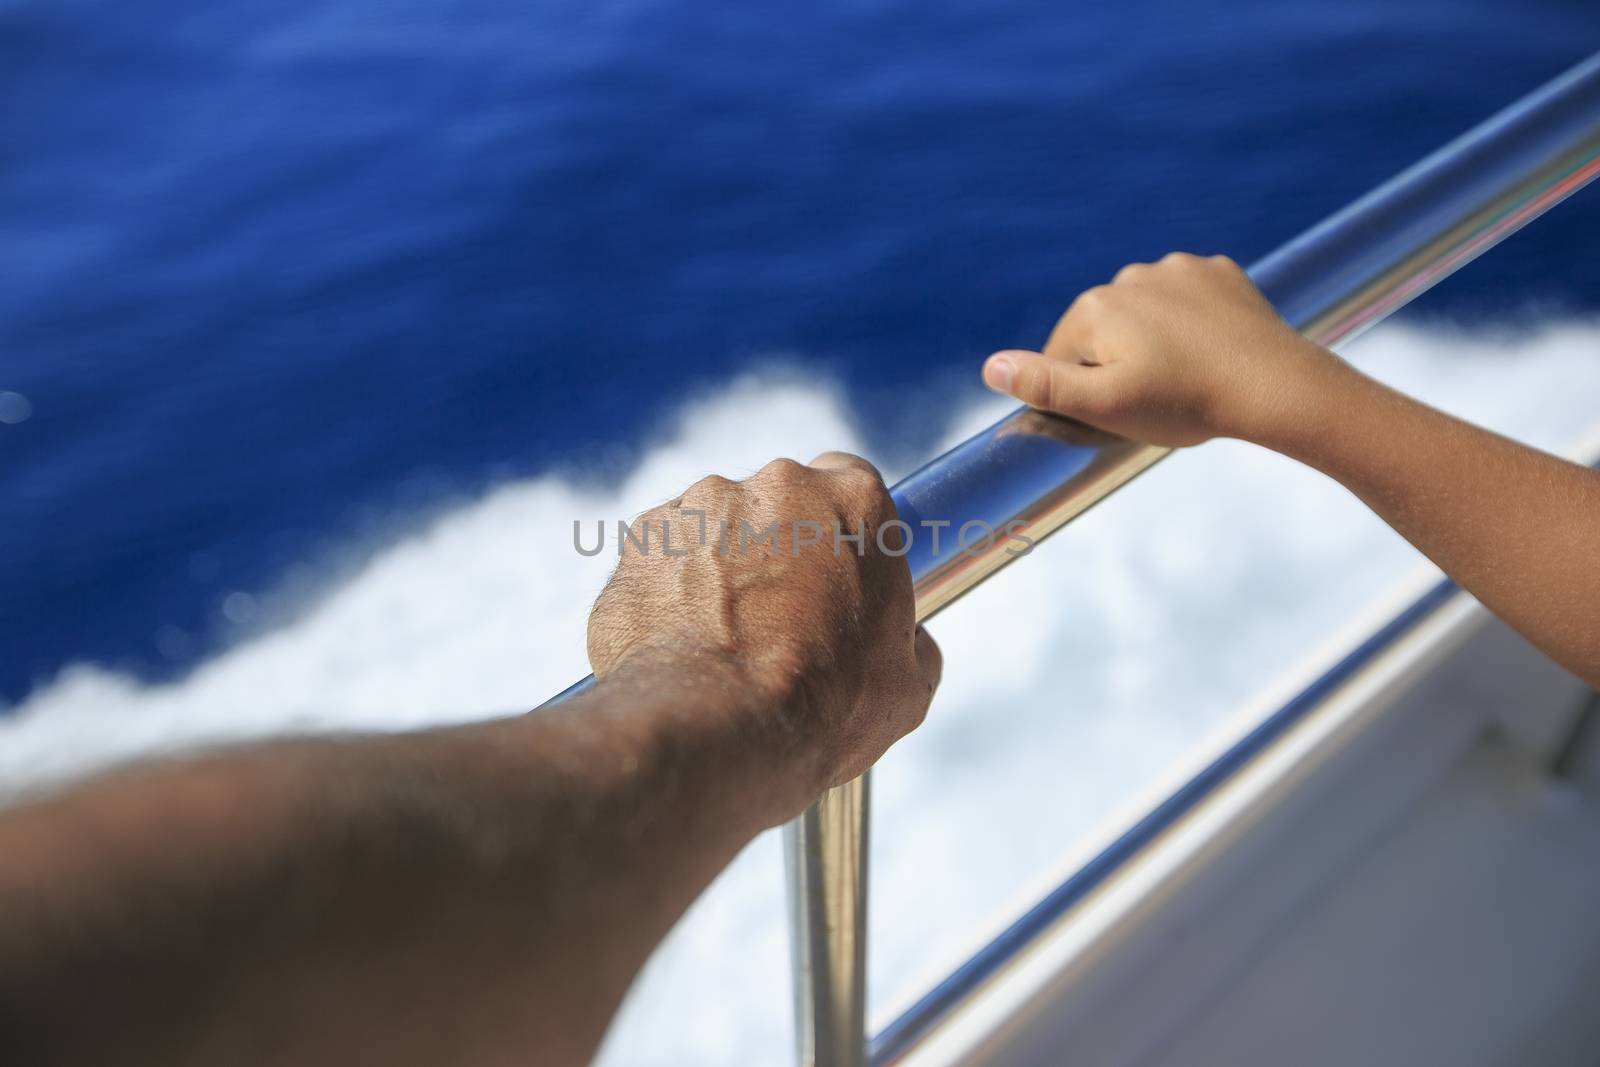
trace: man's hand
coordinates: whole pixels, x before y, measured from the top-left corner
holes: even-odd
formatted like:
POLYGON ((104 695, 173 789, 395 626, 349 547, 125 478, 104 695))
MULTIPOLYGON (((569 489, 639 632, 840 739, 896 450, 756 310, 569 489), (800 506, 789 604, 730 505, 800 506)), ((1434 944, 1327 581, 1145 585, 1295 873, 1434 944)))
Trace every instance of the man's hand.
POLYGON ((1231 259, 1172 253, 1155 264, 1136 263, 1122 269, 1111 283, 1084 291, 1060 319, 1042 353, 1009 350, 992 355, 983 368, 986 384, 1030 404, 1139 441, 1175 447, 1196 444, 1218 435, 1255 440, 1291 415, 1308 380, 1340 361, 1290 328, 1231 259))
POLYGON ((877 532, 896 512, 878 471, 861 458, 829 452, 809 465, 778 459, 744 482, 709 476, 631 525, 640 540, 626 540, 618 567, 590 614, 589 656, 600 685, 630 677, 707 678, 751 696, 734 704, 749 720, 739 726, 749 736, 773 738, 784 754, 766 822, 782 822, 826 789, 858 775, 923 719, 941 670, 940 653, 930 636, 915 621, 911 579, 905 560, 881 551, 877 532))
POLYGON ((5 1063, 214 1064, 382 1062, 387 1065, 535 1062, 563 1067, 587 1064, 632 976, 687 905, 758 831, 795 815, 824 788, 858 774, 923 717, 940 670, 937 648, 916 624, 907 564, 879 549, 875 532, 895 511, 876 471, 857 458, 829 453, 810 467, 779 460, 743 484, 709 478, 649 515, 650 548, 631 543, 591 616, 589 647, 598 685, 569 702, 510 719, 404 735, 263 744, 117 774, 0 813, 0 1047, 5 1063), (820 543, 795 545, 796 522, 817 523, 820 543), (866 537, 834 548, 833 524, 866 537), (776 523, 773 549, 740 535, 757 536, 776 523), (727 551, 717 549, 719 522, 730 532, 727 551))

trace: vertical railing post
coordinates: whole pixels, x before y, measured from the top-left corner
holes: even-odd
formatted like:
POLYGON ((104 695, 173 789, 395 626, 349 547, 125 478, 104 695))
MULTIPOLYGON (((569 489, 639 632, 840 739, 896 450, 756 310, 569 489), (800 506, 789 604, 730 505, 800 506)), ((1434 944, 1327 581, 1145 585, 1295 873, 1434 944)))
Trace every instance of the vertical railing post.
POLYGON ((793 963, 797 1062, 802 1067, 864 1067, 866 1060, 866 924, 870 774, 827 791, 816 804, 784 828, 793 963))

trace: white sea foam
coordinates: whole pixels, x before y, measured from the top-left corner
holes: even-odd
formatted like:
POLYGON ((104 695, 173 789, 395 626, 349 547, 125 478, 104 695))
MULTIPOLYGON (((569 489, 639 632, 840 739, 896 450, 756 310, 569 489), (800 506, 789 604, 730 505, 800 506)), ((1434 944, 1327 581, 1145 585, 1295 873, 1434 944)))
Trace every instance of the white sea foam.
MULTIPOLYGON (((1174 457, 934 623, 947 657, 946 679, 927 726, 892 752, 876 774, 871 978, 878 1021, 981 941, 1016 905, 1060 873, 1065 857, 1110 833, 1111 817, 1219 740, 1218 728, 1283 672, 1328 647, 1338 629, 1415 576, 1422 560, 1336 485, 1256 448, 1223 442, 1174 457)), ((775 454, 805 457, 828 448, 859 449, 860 438, 835 390, 781 375, 754 375, 684 408, 675 427, 619 485, 597 489, 546 477, 505 486, 385 545, 268 631, 252 633, 172 684, 151 685, 87 664, 72 667, 0 720, 0 793, 12 793, 144 753, 289 731, 406 728, 525 709, 586 672, 581 636, 588 603, 609 569, 608 554, 585 559, 573 551, 571 522, 637 513, 709 471, 741 477, 775 454)), ((608 1041, 604 1063, 649 1065, 786 1063, 790 1034, 779 851, 770 834, 749 847, 654 956, 608 1041)), ((1574 321, 1515 336, 1389 326, 1362 342, 1352 356, 1383 378, 1465 415, 1546 447, 1566 448, 1600 416, 1600 324, 1574 321)), ((1003 400, 972 395, 950 423, 954 440, 1006 410, 1003 400)), ((251 604, 278 604, 272 590, 244 590, 251 604)))

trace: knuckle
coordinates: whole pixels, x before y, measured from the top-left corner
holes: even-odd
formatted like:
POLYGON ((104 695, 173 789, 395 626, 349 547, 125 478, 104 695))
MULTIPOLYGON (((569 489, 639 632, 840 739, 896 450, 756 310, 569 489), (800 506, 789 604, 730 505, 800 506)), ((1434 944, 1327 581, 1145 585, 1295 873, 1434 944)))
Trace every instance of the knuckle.
POLYGON ((1228 256, 1219 254, 1209 257, 1207 262, 1213 270, 1230 279, 1237 281, 1249 281, 1249 275, 1235 260, 1228 256))
POLYGON ((1099 285, 1083 291, 1072 303, 1063 317, 1062 324, 1072 330, 1080 332, 1093 329, 1096 323, 1104 318, 1109 308, 1112 289, 1111 285, 1099 285))
POLYGON ((1148 274, 1151 265, 1143 262, 1133 262, 1121 268, 1113 278, 1113 284, 1124 284, 1135 281, 1148 274))
POLYGON ((825 482, 836 496, 852 504, 858 505, 886 494, 886 489, 881 475, 875 466, 863 458, 850 453, 830 452, 818 458, 830 460, 826 468, 825 482))
POLYGON ((794 482, 802 480, 808 472, 808 468, 792 458, 778 457, 763 465, 755 477, 763 481, 794 482))
POLYGON ((1106 285, 1097 285, 1082 292, 1074 303, 1074 308, 1087 313, 1097 312, 1104 309, 1110 295, 1110 287, 1106 285))
POLYGON ((876 468, 864 458, 853 453, 836 450, 831 450, 820 455, 813 461, 812 468, 819 467, 837 473, 861 470, 876 474, 876 468))
MULTIPOLYGON (((711 474, 693 483, 680 499, 686 501, 702 501, 719 499, 728 496, 736 487, 736 483, 720 475, 711 474)), ((652 516, 661 509, 654 509, 646 515, 652 516)))

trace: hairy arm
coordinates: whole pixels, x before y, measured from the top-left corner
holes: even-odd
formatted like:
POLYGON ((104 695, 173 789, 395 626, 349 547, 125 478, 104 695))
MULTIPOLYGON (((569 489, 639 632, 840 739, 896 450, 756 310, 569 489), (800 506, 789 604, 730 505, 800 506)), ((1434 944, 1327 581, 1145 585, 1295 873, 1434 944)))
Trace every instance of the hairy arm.
POLYGON ((1182 447, 1220 435, 1254 442, 1312 466, 1343 484, 1449 575, 1542 650, 1591 685, 1600 686, 1600 474, 1438 412, 1365 376, 1285 324, 1237 266, 1225 258, 1176 254, 1156 264, 1132 264, 1107 285, 1083 293, 1063 317, 1042 352, 1008 351, 991 356, 983 372, 989 385, 1029 403, 1131 438, 1182 447))
MULTIPOLYGON (((754 834, 794 816, 824 788, 858 773, 923 716, 938 676, 938 651, 916 624, 903 560, 827 551, 720 557, 705 545, 684 556, 625 556, 590 620, 596 689, 560 708, 486 724, 396 736, 282 742, 119 773, 0 814, 0 1044, 9 1063, 581 1064, 591 1056, 622 994, 651 949, 693 898, 754 834)), ((777 463, 746 483, 700 482, 685 498, 720 516, 888 519, 893 509, 874 471, 853 457, 828 457, 815 467, 777 463)), ((682 501, 650 513, 666 520, 682 501)))

